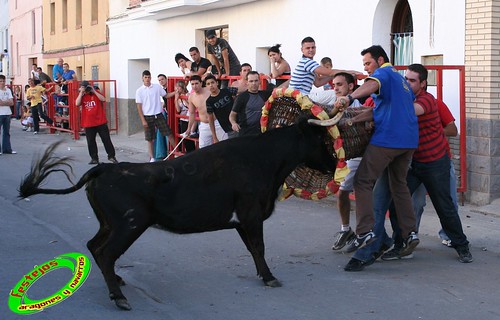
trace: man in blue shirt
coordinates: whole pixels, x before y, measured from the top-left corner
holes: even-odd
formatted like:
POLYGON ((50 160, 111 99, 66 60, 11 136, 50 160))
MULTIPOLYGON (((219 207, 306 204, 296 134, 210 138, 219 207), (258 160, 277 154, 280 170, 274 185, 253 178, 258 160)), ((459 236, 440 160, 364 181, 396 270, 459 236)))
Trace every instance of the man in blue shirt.
POLYGON ((55 80, 59 78, 58 73, 61 75, 62 75, 64 71, 63 68, 63 64, 64 62, 62 58, 58 58, 57 63, 57 64, 53 66, 52 73, 53 73, 52 78, 53 79, 55 80))
MULTIPOLYGON (((345 97, 338 97, 336 105, 340 107, 345 107, 342 103, 371 95, 374 100, 375 107, 352 119, 353 122, 364 121, 373 119, 375 126, 375 130, 355 176, 354 185, 356 197, 357 236, 353 244, 359 249, 374 241, 375 235, 372 231, 375 221, 374 215, 373 188, 378 177, 387 169, 390 189, 398 216, 399 225, 405 240, 401 255, 409 255, 420 242, 416 234, 415 218, 411 198, 406 181, 408 166, 418 145, 418 124, 416 112, 413 102, 415 98, 410 87, 402 75, 390 64, 386 53, 381 46, 375 45, 362 51, 364 69, 370 74, 361 87, 345 97)), ((345 271, 356 271, 373 262, 352 258, 345 267, 345 271)))

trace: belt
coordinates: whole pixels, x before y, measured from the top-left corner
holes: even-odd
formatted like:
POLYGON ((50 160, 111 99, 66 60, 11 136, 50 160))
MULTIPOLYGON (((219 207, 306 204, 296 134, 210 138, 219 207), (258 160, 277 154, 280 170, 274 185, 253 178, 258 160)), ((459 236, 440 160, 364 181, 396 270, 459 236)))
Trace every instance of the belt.
POLYGON ((162 113, 159 113, 155 115, 144 115, 145 118, 152 118, 154 117, 156 119, 161 116, 161 117, 163 116, 162 113))

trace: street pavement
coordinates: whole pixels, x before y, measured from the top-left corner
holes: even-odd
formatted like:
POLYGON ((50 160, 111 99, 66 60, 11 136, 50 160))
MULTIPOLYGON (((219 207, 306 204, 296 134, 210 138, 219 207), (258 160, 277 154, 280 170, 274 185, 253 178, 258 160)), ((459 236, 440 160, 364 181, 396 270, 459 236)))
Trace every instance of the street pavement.
MULTIPOLYGON (((11 312, 7 304, 9 293, 19 280, 36 265, 68 252, 79 252, 90 256, 85 244, 97 232, 98 224, 82 189, 69 195, 38 195, 22 201, 17 198, 17 189, 22 178, 28 172, 34 155, 42 151, 55 141, 63 140, 57 154, 74 157, 75 182, 90 167, 85 138, 75 141, 66 133, 48 134, 45 128, 37 135, 22 131, 18 121, 13 120, 11 131, 13 149, 17 151, 17 155, 0 155, 0 224, 0 257, 2 264, 0 275, 1 319, 116 319, 402 319, 500 319, 500 301, 498 297, 500 252, 500 201, 483 207, 460 206, 460 215, 475 261, 469 264, 460 263, 454 250, 443 246, 438 239, 439 222, 429 200, 422 221, 420 233, 421 241, 413 259, 397 261, 378 261, 361 272, 346 272, 342 269, 351 256, 331 250, 332 239, 340 224, 335 197, 330 197, 316 202, 293 198, 277 203, 275 212, 264 224, 267 261, 273 273, 284 285, 280 288, 266 288, 255 275, 255 268, 250 255, 234 230, 188 235, 176 235, 152 227, 118 260, 116 269, 128 285, 122 288, 133 309, 129 312, 118 310, 110 300, 102 275, 92 259, 92 269, 86 282, 69 298, 34 315, 24 316, 11 312)), ((130 136, 112 135, 119 161, 146 162, 148 158, 143 133, 130 136)), ((57 269, 37 281, 28 292, 31 299, 41 299, 55 292, 65 284, 71 276, 69 269, 57 269)), ((59 176, 50 178, 47 185, 54 188, 68 188, 69 182, 59 176)), ((100 159, 108 159, 99 140, 100 159)), ((354 225, 355 217, 353 212, 350 220, 354 225)))

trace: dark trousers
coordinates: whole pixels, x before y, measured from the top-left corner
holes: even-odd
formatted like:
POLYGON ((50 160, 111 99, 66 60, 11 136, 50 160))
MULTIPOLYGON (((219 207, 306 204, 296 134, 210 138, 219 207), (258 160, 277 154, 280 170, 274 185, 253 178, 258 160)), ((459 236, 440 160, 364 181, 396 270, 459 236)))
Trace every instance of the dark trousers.
MULTIPOLYGON (((453 247, 464 247, 468 245, 467 237, 464 233, 458 212, 453 202, 450 191, 450 160, 447 154, 440 159, 426 163, 412 161, 410 169, 408 172, 407 180, 408 188, 412 194, 422 183, 426 187, 427 191, 442 225, 443 229, 450 239, 453 247)), ((391 222, 395 224, 393 228, 395 232, 394 236, 395 244, 401 243, 402 237, 397 227, 398 223, 393 222, 400 217, 393 214, 394 208, 397 214, 397 208, 391 207, 391 222)))
POLYGON ((40 117, 44 120, 51 125, 53 124, 53 120, 48 117, 44 112, 42 107, 42 103, 39 103, 39 104, 33 107, 31 107, 31 111, 34 124, 34 131, 37 132, 39 131, 39 127, 40 117))
POLYGON ((92 159, 98 160, 98 150, 97 146, 96 139, 98 133, 107 153, 108 159, 115 157, 115 149, 112 143, 110 136, 109 129, 106 123, 95 127, 91 127, 85 128, 85 131, 88 148, 89 154, 92 159))
POLYGON ((375 222, 374 216, 373 195, 373 188, 377 179, 381 176, 387 167, 390 191, 394 202, 399 223, 403 237, 407 237, 411 231, 415 231, 415 216, 413 209, 411 198, 406 179, 409 164, 412 158, 414 149, 396 149, 379 147, 369 144, 364 154, 354 178, 354 188, 356 195, 356 200, 357 234, 362 234, 372 230, 375 222))

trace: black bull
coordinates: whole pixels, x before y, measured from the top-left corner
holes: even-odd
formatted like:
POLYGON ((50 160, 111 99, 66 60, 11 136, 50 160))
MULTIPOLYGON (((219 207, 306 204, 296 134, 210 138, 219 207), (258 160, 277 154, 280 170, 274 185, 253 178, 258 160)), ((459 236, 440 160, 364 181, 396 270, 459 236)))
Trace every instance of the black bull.
POLYGON ((301 163, 325 173, 335 169, 335 159, 328 151, 325 144, 326 130, 303 121, 289 127, 272 130, 261 135, 227 140, 172 160, 154 163, 135 163, 101 164, 87 171, 74 186, 60 190, 39 188, 47 176, 54 172, 62 172, 69 178, 69 157, 58 157, 53 154, 57 143, 49 147, 41 157, 33 163, 30 173, 25 177, 20 186, 20 197, 24 198, 36 194, 67 194, 75 191, 86 185, 87 197, 100 224, 98 232, 87 244, 106 281, 110 296, 120 308, 129 310, 130 306, 120 288, 124 281, 114 271, 115 262, 150 225, 157 224, 174 233, 194 233, 235 228, 253 257, 258 274, 266 285, 276 287, 281 285, 270 271, 264 257, 263 222, 272 214, 279 191, 286 177, 301 163))

